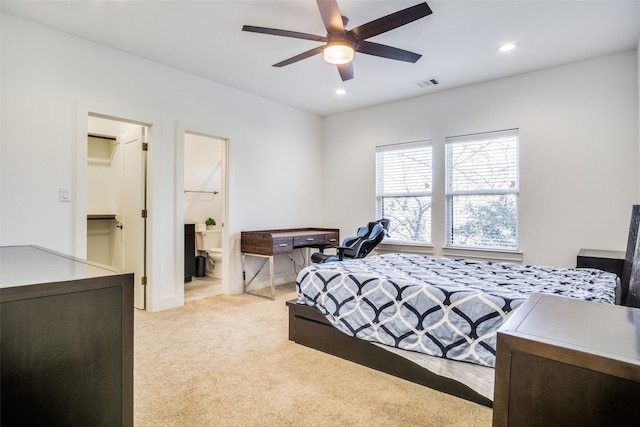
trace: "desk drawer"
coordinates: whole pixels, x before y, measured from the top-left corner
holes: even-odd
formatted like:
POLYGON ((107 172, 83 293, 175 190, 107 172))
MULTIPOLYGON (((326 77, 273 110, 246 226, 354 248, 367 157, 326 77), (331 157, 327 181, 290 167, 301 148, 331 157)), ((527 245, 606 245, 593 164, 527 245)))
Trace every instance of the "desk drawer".
POLYGON ((293 241, 293 245, 296 247, 310 246, 319 245, 323 245, 325 241, 324 238, 324 234, 306 234, 302 236, 298 236, 294 237, 293 241))
POLYGON ((277 237, 273 239, 273 255, 278 254, 289 253, 293 251, 294 239, 290 237, 277 237))
POLYGON ((336 246, 340 244, 339 239, 339 232, 334 232, 330 233, 326 233, 324 237, 324 241, 325 245, 332 246, 336 246))

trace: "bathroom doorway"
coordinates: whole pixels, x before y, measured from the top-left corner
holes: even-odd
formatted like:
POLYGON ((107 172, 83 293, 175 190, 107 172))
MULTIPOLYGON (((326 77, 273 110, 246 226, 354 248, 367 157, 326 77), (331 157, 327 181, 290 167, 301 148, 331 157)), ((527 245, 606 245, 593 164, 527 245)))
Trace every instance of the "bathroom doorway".
POLYGON ((149 128, 145 125, 92 115, 88 116, 87 155, 87 213, 86 258, 91 261, 134 273, 134 306, 139 309, 146 309, 147 263, 146 231, 147 193, 147 153, 149 128))
POLYGON ((184 136, 183 207, 185 230, 185 280, 184 302, 224 293, 224 282, 226 267, 226 188, 226 139, 185 131, 184 136), (188 237, 192 232, 194 238, 188 237))

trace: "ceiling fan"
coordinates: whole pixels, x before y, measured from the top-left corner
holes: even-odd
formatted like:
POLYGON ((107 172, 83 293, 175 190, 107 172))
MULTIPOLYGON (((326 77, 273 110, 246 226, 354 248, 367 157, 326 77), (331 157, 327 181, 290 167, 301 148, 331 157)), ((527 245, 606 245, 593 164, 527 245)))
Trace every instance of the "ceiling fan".
POLYGON ((426 2, 399 11, 374 20, 349 30, 345 28, 348 22, 347 18, 342 16, 336 0, 317 0, 318 7, 327 32, 327 36, 321 36, 293 31, 245 25, 241 30, 252 32, 323 42, 325 44, 275 64, 274 67, 283 67, 318 54, 322 52, 326 61, 336 65, 343 81, 352 79, 354 75, 352 59, 356 52, 407 62, 414 63, 423 55, 366 40, 367 39, 402 26, 431 14, 432 11, 426 2))

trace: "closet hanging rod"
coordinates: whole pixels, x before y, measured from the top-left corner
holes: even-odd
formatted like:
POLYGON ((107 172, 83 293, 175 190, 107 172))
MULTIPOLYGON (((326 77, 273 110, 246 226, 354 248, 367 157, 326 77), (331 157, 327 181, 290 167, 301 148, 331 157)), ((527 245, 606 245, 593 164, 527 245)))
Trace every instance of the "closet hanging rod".
POLYGON ((88 137, 92 137, 93 138, 109 140, 115 142, 117 142, 117 138, 114 136, 102 134, 95 133, 89 132, 88 135, 88 137))
POLYGON ((206 191, 188 190, 184 190, 184 193, 201 193, 212 194, 216 195, 220 193, 217 191, 206 191))

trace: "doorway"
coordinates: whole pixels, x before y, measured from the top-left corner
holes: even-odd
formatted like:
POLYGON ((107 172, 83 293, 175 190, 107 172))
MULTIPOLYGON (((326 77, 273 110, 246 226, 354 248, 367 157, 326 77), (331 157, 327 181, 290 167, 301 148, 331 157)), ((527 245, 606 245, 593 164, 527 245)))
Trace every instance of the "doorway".
POLYGON ((227 202, 228 186, 228 139, 215 136, 205 129, 184 126, 179 123, 178 130, 178 151, 176 168, 178 172, 179 193, 176 216, 182 219, 178 225, 180 231, 184 230, 185 238, 180 240, 185 244, 179 249, 184 251, 184 298, 185 302, 227 292, 228 288, 227 280, 229 268, 227 220, 228 210, 227 202), (193 269, 194 257, 197 266, 193 269))
POLYGON ((89 114, 88 121, 87 150, 87 259, 96 262, 134 273, 134 306, 139 309, 146 309, 147 263, 147 154, 149 127, 141 124, 97 116, 89 114))

